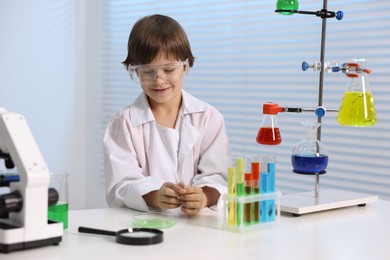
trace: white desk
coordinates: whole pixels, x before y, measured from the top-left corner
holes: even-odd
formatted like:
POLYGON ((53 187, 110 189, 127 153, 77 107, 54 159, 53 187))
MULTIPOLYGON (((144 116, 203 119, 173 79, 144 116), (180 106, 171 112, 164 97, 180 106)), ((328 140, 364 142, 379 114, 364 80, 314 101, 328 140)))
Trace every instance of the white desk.
POLYGON ((59 246, 50 246, 7 254, 0 254, 0 260, 69 259, 73 260, 84 259, 92 260, 107 259, 113 260, 128 259, 178 259, 182 260, 195 259, 199 260, 214 259, 264 259, 335 260, 352 260, 390 259, 390 202, 379 200, 364 207, 355 207, 345 208, 295 217, 288 215, 281 215, 279 227, 243 233, 234 233, 221 230, 222 220, 222 215, 206 210, 196 217, 191 219, 184 216, 179 216, 176 226, 164 230, 164 243, 148 246, 134 246, 117 244, 114 237, 77 233, 77 227, 84 226, 116 231, 130 226, 133 211, 126 209, 98 209, 70 211, 69 220, 69 228, 65 233, 59 246))

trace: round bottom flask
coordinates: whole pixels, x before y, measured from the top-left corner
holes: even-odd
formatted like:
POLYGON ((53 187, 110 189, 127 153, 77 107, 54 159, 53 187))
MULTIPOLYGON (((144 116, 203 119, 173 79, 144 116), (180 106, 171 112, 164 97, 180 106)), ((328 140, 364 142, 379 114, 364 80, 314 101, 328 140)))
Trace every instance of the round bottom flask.
POLYGON ((293 172, 300 174, 317 175, 326 173, 325 169, 326 169, 328 162, 328 157, 327 152, 325 148, 320 141, 316 138, 317 129, 320 125, 320 123, 304 122, 302 124, 305 128, 306 138, 297 143, 293 151, 291 159, 293 167, 293 172))

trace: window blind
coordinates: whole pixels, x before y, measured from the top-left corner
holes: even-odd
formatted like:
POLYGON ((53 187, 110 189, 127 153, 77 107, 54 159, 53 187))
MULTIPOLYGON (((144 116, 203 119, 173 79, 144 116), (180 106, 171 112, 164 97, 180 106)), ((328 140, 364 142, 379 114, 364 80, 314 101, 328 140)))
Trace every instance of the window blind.
MULTIPOLYGON (((284 194, 314 190, 314 177, 293 174, 290 158, 294 145, 304 137, 304 130, 300 123, 304 121, 316 121, 315 113, 278 113, 277 119, 282 135, 282 144, 277 146, 265 146, 257 144, 255 140, 262 118, 262 104, 268 101, 278 102, 279 106, 313 108, 317 107, 319 74, 311 70, 303 72, 301 68, 302 61, 312 62, 319 61, 320 53, 321 19, 311 15, 284 16, 274 13, 276 1, 232 1, 224 0, 202 1, 124 1, 103 1, 102 16, 103 29, 100 49, 102 78, 101 91, 101 126, 99 130, 100 141, 110 118, 123 107, 133 102, 140 92, 140 88, 132 82, 121 64, 127 53, 126 47, 129 33, 133 25, 140 17, 156 13, 168 15, 177 20, 187 32, 196 61, 185 80, 184 88, 193 95, 215 106, 224 116, 232 154, 247 154, 258 153, 275 155, 277 162, 277 186, 284 194)), ((328 2, 328 10, 333 11, 343 10, 345 15, 342 21, 327 19, 326 49, 325 56, 327 61, 341 64, 357 57, 366 57, 373 72, 369 77, 370 87, 373 92, 378 124, 369 128, 355 128, 338 125, 335 113, 329 112, 323 119, 321 141, 328 150, 329 158, 327 173, 320 178, 321 189, 327 187, 379 195, 383 199, 390 199, 390 131, 390 82, 389 66, 390 55, 390 6, 386 0, 340 0, 328 2)), ((328 109, 338 109, 349 79, 342 73, 325 74, 323 105, 328 109)), ((322 9, 322 1, 300 1, 300 10, 315 11, 322 9)), ((97 150, 98 155, 102 158, 102 150, 97 150)), ((103 177, 103 162, 100 170, 103 177)))

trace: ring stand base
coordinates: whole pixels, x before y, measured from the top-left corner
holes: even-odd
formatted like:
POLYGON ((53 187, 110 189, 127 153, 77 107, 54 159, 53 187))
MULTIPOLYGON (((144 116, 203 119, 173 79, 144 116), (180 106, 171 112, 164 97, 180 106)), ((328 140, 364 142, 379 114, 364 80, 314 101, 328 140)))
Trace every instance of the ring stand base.
POLYGON ((283 195, 280 202, 281 203, 280 208, 282 212, 292 213, 295 216, 299 216, 303 214, 311 213, 346 207, 355 206, 363 206, 367 203, 377 201, 378 196, 339 190, 333 189, 325 189, 320 191, 319 196, 316 198, 313 191, 294 194, 283 195))

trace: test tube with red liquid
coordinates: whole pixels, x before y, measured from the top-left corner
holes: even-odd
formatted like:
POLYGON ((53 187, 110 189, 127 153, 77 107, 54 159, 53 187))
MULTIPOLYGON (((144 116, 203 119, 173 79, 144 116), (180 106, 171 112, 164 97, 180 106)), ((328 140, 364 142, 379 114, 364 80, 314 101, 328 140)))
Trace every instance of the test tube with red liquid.
MULTIPOLYGON (((260 177, 260 163, 258 162, 252 162, 251 164, 251 168, 253 181, 252 183, 253 187, 253 191, 254 195, 256 195, 260 194, 260 189, 259 185, 260 177)), ((253 205, 253 222, 255 223, 259 223, 260 221, 260 203, 259 201, 255 201, 253 205)))

